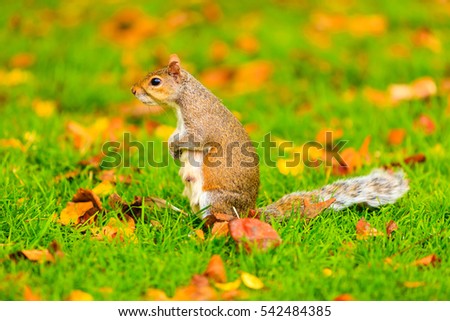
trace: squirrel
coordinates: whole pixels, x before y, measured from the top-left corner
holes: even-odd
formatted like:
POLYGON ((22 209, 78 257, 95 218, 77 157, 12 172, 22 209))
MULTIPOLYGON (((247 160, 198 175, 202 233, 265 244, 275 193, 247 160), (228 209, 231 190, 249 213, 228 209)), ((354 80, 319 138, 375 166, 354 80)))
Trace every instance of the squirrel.
POLYGON ((183 194, 189 198, 191 207, 194 212, 202 212, 202 218, 207 219, 215 214, 224 214, 236 216, 254 211, 258 214, 262 213, 266 218, 283 219, 298 211, 302 213, 307 201, 320 201, 336 198, 329 208, 339 210, 355 204, 366 204, 373 207, 394 203, 409 190, 408 183, 402 171, 392 172, 385 170, 374 170, 369 175, 337 181, 316 190, 290 193, 264 208, 255 209, 260 182, 259 173, 259 161, 256 150, 242 124, 222 103, 219 99, 181 66, 180 60, 176 54, 170 55, 169 66, 147 74, 143 79, 132 86, 131 91, 143 104, 173 108, 177 116, 177 128, 168 140, 170 155, 181 162, 179 174, 185 186, 183 194))

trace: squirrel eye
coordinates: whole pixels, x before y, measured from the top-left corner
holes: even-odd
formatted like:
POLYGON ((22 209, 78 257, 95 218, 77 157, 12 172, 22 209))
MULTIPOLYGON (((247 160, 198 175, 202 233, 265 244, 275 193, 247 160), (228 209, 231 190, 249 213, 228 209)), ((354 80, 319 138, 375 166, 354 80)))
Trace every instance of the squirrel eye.
POLYGON ((152 86, 156 86, 160 85, 162 81, 161 78, 155 77, 153 78, 152 78, 150 82, 152 86))

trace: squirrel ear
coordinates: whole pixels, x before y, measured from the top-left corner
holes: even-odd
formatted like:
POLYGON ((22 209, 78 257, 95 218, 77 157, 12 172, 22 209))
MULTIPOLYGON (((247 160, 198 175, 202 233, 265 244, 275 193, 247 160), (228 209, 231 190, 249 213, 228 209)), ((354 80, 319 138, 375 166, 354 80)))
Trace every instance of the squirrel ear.
POLYGON ((181 66, 180 68, 180 61, 179 57, 175 54, 170 55, 170 56, 168 68, 168 73, 178 79, 180 75, 181 66))

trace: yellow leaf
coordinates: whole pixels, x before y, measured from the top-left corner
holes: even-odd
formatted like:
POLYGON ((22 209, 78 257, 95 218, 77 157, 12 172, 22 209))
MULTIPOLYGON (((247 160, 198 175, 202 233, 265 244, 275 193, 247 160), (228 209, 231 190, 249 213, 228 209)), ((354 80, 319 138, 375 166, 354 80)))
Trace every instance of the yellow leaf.
POLYGON ((109 195, 110 194, 114 191, 114 184, 113 184, 109 181, 104 181, 102 182, 94 188, 92 190, 93 193, 100 197, 109 195))
POLYGON ((153 289, 151 288, 147 290, 144 296, 144 300, 157 301, 164 301, 169 300, 169 299, 164 291, 157 289, 153 289))
POLYGON ((24 145, 20 140, 14 138, 10 138, 8 139, 0 139, 0 147, 10 147, 19 149, 22 151, 26 151, 26 147, 24 145))
POLYGON ((333 273, 333 271, 329 268, 324 268, 322 271, 322 273, 325 275, 323 276, 330 277, 333 273))
POLYGON ((281 174, 286 175, 298 176, 299 175, 303 172, 303 165, 299 157, 295 159, 278 159, 276 165, 281 174))
POLYGON ((41 117, 46 118, 47 118, 53 115, 56 109, 56 102, 48 100, 40 100, 38 99, 33 101, 32 106, 36 114, 41 117))
POLYGON ((67 299, 69 301, 93 301, 93 296, 88 293, 84 292, 80 290, 73 290, 69 295, 67 299))
POLYGON ((79 218, 85 214, 88 211, 94 207, 93 203, 90 201, 86 202, 68 202, 67 206, 66 208, 62 210, 59 221, 58 222, 63 225, 74 224, 78 224, 79 222, 79 218))
POLYGON ((404 284, 403 285, 407 288, 414 288, 421 287, 425 285, 425 282, 415 281, 406 281, 402 283, 404 284))
POLYGON ((264 288, 264 283, 257 277, 251 274, 246 272, 242 272, 241 275, 242 282, 249 288, 257 290, 264 288))
POLYGON ((24 70, 15 68, 14 70, 8 71, 0 70, 0 86, 9 86, 7 87, 23 84, 28 82, 31 80, 33 75, 29 72, 24 70))
POLYGON ((226 283, 214 283, 215 287, 223 291, 228 291, 235 290, 239 288, 241 284, 241 279, 239 278, 234 281, 226 283))

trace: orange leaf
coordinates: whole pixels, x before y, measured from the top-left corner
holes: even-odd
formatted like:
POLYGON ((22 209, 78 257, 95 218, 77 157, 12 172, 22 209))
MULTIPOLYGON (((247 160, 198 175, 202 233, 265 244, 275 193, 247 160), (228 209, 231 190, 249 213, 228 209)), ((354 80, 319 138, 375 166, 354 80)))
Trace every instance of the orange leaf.
POLYGON ((229 222, 229 228, 232 238, 239 244, 243 244, 246 250, 249 252, 254 248, 265 250, 279 246, 281 243, 281 239, 276 231, 269 224, 253 218, 244 218, 242 219, 236 219, 229 222))
POLYGON ((417 260, 412 263, 412 265, 417 266, 427 266, 431 265, 434 266, 442 260, 435 255, 436 254, 432 254, 417 260))
POLYGON ((391 129, 388 135, 388 143, 392 145, 400 145, 403 141, 406 135, 406 130, 402 128, 398 128, 398 129, 391 129))
POLYGON ((28 260, 36 262, 42 262, 40 263, 47 262, 53 262, 55 261, 54 256, 50 253, 48 249, 44 249, 46 250, 22 250, 21 252, 28 260))
POLYGON ((42 301, 42 299, 40 295, 33 292, 29 286, 25 286, 24 291, 24 300, 27 301, 42 301))
POLYGON ((32 66, 35 62, 36 58, 34 54, 32 53, 19 53, 10 58, 9 65, 13 68, 26 68, 32 66))
POLYGON ((334 301, 354 301, 356 300, 352 295, 348 294, 343 294, 339 295, 332 300, 334 301))
POLYGON ((198 275, 194 275, 191 281, 190 285, 183 287, 177 288, 174 296, 172 299, 176 301, 194 301, 217 300, 217 294, 215 290, 209 284, 208 279, 204 276, 198 275))
POLYGON ((210 260, 206 270, 204 273, 205 276, 219 283, 224 283, 227 281, 226 272, 223 261, 219 255, 213 255, 210 260))
POLYGON ((324 210, 331 206, 336 200, 335 198, 331 198, 325 201, 316 203, 310 203, 310 202, 306 197, 304 200, 304 206, 302 215, 307 218, 313 218, 317 216, 324 210))
POLYGON ((249 54, 253 54, 258 52, 260 48, 260 45, 258 39, 253 36, 249 35, 242 35, 236 40, 236 44, 237 48, 238 48, 249 54))
POLYGON ((414 288, 421 287, 425 285, 425 282, 413 281, 406 281, 402 283, 404 284, 403 285, 407 288, 414 288))
POLYGON ((233 82, 233 90, 238 93, 242 93, 256 91, 260 89, 267 84, 274 70, 273 63, 269 61, 260 60, 258 61, 253 61, 245 64, 238 68, 235 76, 233 82))
POLYGON ((202 241, 206 240, 205 239, 205 236, 203 230, 197 229, 196 228, 195 233, 199 240, 200 239, 202 241))
POLYGON ((218 237, 225 237, 229 235, 229 222, 222 222, 218 221, 214 223, 211 232, 211 234, 218 237))
POLYGON ((383 235, 383 233, 376 230, 375 228, 371 227, 369 223, 363 218, 362 218, 357 222, 356 227, 357 239, 361 240, 366 239, 370 236, 378 236, 383 235))
POLYGON ((72 202, 68 202, 66 208, 63 209, 60 215, 60 220, 59 218, 58 222, 63 225, 75 224, 79 224, 80 222, 80 217, 84 217, 85 213, 94 208, 93 204, 89 201, 90 202, 80 202, 76 203, 72 202))
POLYGON ((73 290, 69 295, 66 300, 69 301, 93 301, 93 296, 88 293, 84 292, 80 290, 73 290))
POLYGON ((169 300, 169 299, 164 291, 157 289, 148 289, 145 294, 144 296, 144 300, 155 301, 165 301, 169 300))
POLYGON ((217 88, 225 87, 230 84, 231 80, 233 76, 233 72, 231 69, 227 68, 216 68, 212 69, 209 69, 202 72, 199 78, 200 80, 206 87, 217 88))

